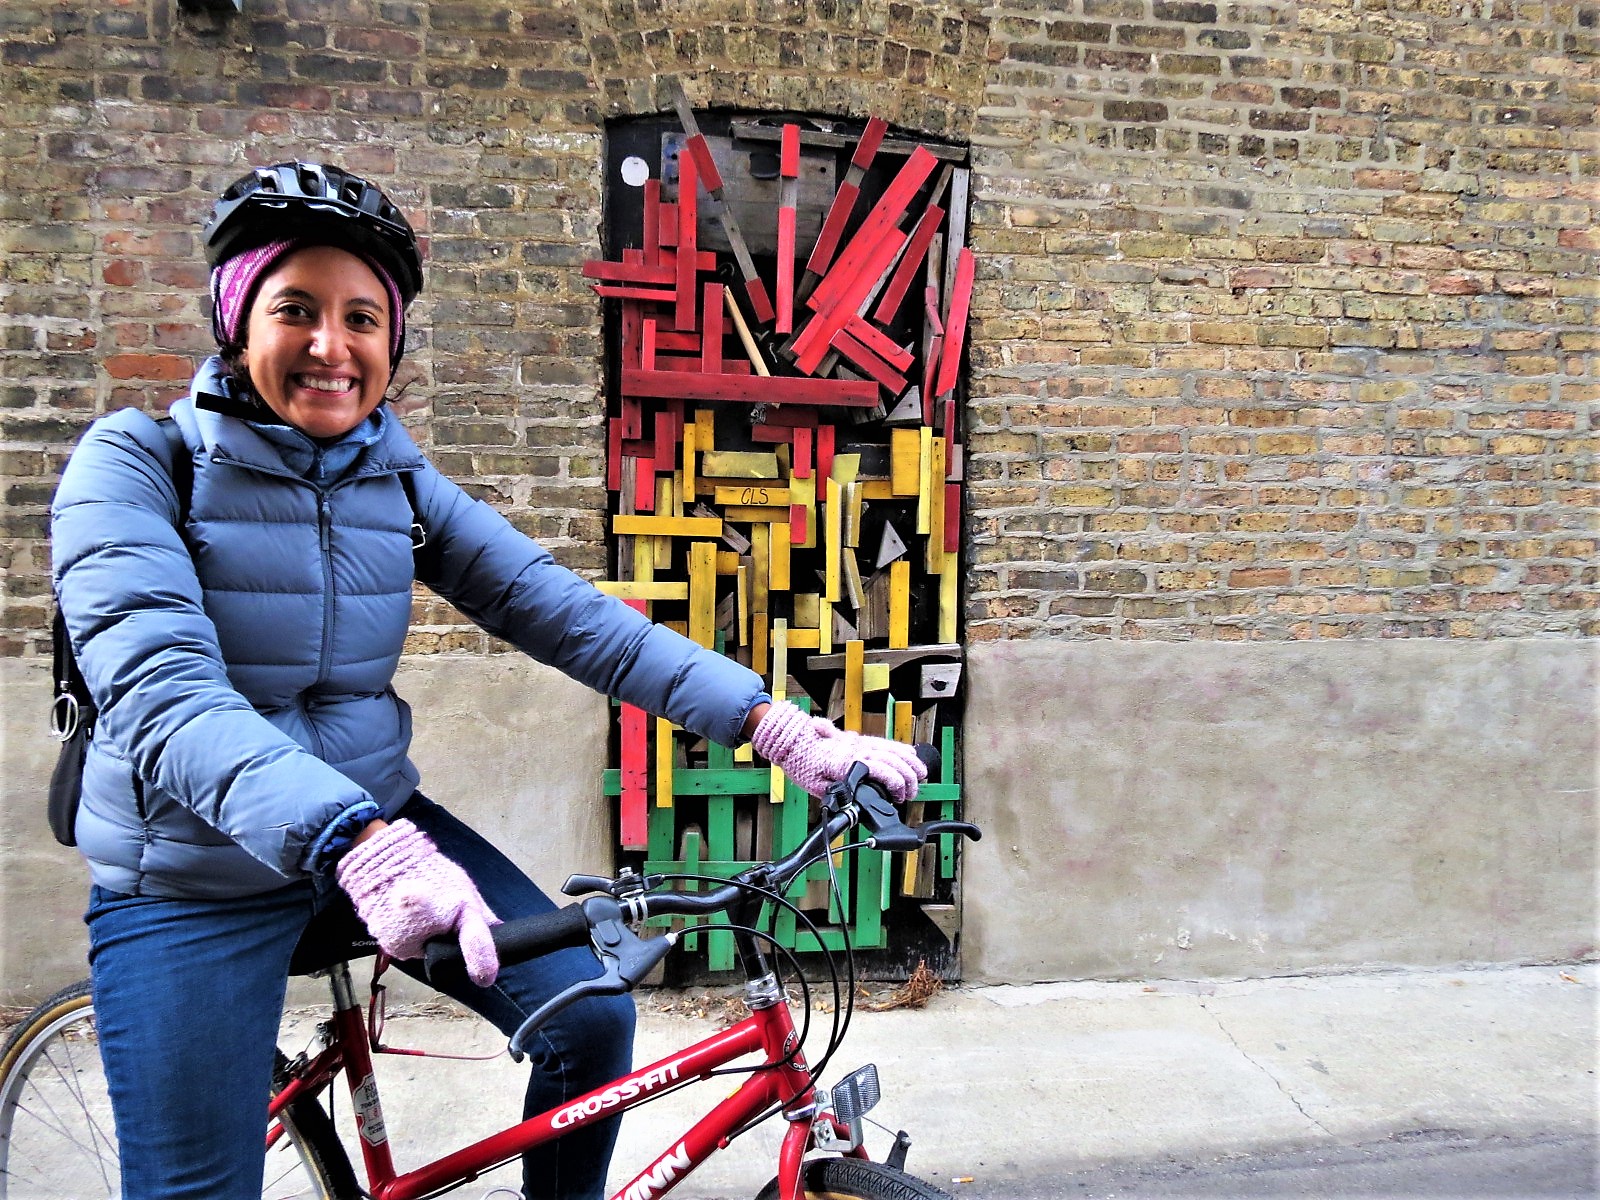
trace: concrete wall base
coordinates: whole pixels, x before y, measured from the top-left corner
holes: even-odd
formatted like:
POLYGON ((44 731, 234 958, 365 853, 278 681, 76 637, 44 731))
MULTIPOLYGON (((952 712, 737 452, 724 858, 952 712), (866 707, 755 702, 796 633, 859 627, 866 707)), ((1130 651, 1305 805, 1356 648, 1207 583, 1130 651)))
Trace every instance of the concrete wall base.
POLYGON ((1569 960, 1592 954, 1596 945, 1596 647, 1567 641, 1512 640, 1468 645, 1415 641, 1267 644, 1084 642, 996 642, 971 646, 964 772, 969 815, 987 830, 965 864, 965 967, 969 978, 991 981, 1266 976, 1371 966, 1569 960))
MULTIPOLYGON (((1382 966, 1582 959, 1596 950, 1596 648, 1588 643, 1524 640, 1460 645, 1419 641, 1297 644, 1070 642, 979 643, 970 647, 964 764, 968 813, 986 832, 965 858, 964 968, 969 981, 1253 977, 1382 966)), ((406 661, 396 683, 417 709, 415 754, 428 792, 499 843, 552 892, 569 872, 610 867, 613 823, 599 790, 605 754, 605 700, 523 658, 423 656, 406 661)), ((41 800, 56 747, 42 733, 50 681, 43 665, 4 659, 3 791, 0 795, 0 893, 4 906, 0 1002, 29 1003, 85 973, 82 915, 86 881, 74 854, 49 840, 41 800)))
MULTIPOLYGON (((423 775, 423 791, 452 809, 527 868, 540 885, 553 894, 570 872, 609 870, 613 854, 612 822, 600 791, 606 741, 605 700, 562 675, 519 656, 417 656, 404 662, 395 684, 416 710, 413 758, 423 775)), ((50 691, 47 666, 0 659, 0 683, 4 688, 3 790, 0 794, 0 898, 6 918, 0 937, 0 1003, 33 1003, 58 986, 85 976, 86 939, 82 921, 88 877, 75 851, 55 845, 44 822, 43 799, 56 749, 43 730, 50 691)), ((321 985, 309 985, 313 999, 323 996, 321 985)))

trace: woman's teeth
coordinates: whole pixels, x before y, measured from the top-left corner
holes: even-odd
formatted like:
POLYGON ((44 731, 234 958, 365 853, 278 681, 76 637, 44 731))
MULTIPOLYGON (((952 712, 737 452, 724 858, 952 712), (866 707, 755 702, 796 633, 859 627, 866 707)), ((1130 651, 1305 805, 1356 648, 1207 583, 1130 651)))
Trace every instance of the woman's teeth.
POLYGON ((354 382, 346 378, 335 380, 301 376, 297 378, 297 383, 302 386, 322 392, 335 393, 349 391, 354 382))

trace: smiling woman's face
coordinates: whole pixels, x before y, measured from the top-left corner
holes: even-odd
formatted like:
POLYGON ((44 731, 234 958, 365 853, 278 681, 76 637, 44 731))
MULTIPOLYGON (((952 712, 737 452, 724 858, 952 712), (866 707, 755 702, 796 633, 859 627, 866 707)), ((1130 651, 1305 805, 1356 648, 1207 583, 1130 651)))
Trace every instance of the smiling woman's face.
POLYGON ((282 420, 315 438, 338 437, 359 425, 381 402, 390 378, 391 316, 387 290, 372 269, 359 257, 331 246, 315 246, 290 253, 262 279, 248 317, 242 360, 257 394, 282 420))

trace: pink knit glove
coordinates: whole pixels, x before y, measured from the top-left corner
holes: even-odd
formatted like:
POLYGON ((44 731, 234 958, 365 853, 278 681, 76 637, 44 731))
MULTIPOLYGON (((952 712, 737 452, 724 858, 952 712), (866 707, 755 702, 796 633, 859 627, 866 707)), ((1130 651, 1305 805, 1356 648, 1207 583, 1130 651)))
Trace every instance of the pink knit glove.
POLYGON ((756 752, 783 769, 789 778, 811 795, 820 796, 847 774, 851 766, 858 761, 866 765, 872 779, 887 789, 894 801, 910 801, 917 793, 919 781, 926 779, 926 768, 909 744, 839 730, 825 719, 810 716, 789 701, 774 702, 754 730, 751 743, 756 752))
POLYGON ((349 851, 337 864, 336 877, 368 929, 386 953, 397 960, 421 958, 426 940, 453 932, 458 934, 468 975, 480 988, 493 984, 498 972, 498 957, 488 929, 499 922, 465 872, 437 849, 431 838, 407 819, 400 819, 349 851))

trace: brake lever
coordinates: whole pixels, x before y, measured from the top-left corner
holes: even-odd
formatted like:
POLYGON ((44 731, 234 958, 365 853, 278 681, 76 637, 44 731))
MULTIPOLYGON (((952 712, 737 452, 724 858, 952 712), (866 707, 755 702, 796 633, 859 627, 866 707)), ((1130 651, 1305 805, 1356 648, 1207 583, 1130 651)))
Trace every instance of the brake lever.
POLYGON ((858 762, 853 764, 846 776, 829 791, 846 800, 853 799, 861 814, 861 822, 871 834, 865 842, 869 847, 886 851, 906 851, 918 849, 923 843, 917 832, 903 823, 896 808, 879 785, 871 779, 865 764, 858 762))
POLYGON ((515 1061, 521 1062, 527 1053, 527 1043, 532 1034, 555 1014, 579 1000, 591 996, 621 994, 632 990, 655 968, 677 941, 674 934, 647 940, 639 938, 625 923, 620 904, 611 896, 591 896, 581 904, 590 926, 592 946, 603 967, 601 975, 572 984, 542 1005, 525 1019, 510 1040, 509 1052, 515 1061))
POLYGON ((618 900, 624 900, 641 894, 659 885, 661 881, 660 875, 642 876, 631 867, 624 867, 614 879, 595 875, 581 874, 570 875, 560 888, 565 895, 580 897, 596 893, 605 893, 618 900))
MULTIPOLYGON (((899 811, 876 781, 871 779, 864 764, 856 762, 843 780, 830 790, 830 797, 837 806, 853 797, 861 813, 861 823, 866 826, 871 836, 867 840, 868 846, 885 851, 910 851, 918 849, 934 836, 945 833, 962 835, 974 841, 981 840, 981 829, 973 823, 949 820, 936 820, 914 827, 904 824, 899 811)), ((938 755, 931 747, 919 745, 917 751, 932 773, 938 769, 938 755)))

